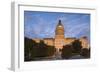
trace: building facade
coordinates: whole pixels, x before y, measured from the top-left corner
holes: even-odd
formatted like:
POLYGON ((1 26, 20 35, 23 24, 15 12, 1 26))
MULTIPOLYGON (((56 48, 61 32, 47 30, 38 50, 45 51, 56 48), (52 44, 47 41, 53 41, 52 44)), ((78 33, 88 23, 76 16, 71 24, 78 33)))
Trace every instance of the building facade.
MULTIPOLYGON (((77 39, 77 38, 75 38, 65 37, 65 30, 63 24, 62 25, 61 21, 60 19, 56 27, 55 32, 55 37, 54 38, 50 38, 38 39, 32 39, 38 43, 41 41, 39 40, 43 40, 45 44, 52 46, 56 46, 55 47, 58 51, 63 48, 64 45, 70 44, 77 39)), ((89 48, 89 46, 88 39, 86 37, 85 37, 78 38, 80 41, 82 43, 82 47, 85 48, 89 48)))

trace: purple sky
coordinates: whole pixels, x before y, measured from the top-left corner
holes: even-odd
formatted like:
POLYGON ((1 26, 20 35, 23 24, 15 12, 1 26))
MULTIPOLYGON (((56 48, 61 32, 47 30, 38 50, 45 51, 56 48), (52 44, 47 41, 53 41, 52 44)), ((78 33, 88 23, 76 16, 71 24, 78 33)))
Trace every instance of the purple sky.
POLYGON ((59 20, 61 20, 63 25, 65 29, 65 35, 66 39, 68 37, 74 37, 79 38, 85 36, 87 36, 90 41, 90 14, 76 13, 69 13, 53 12, 47 12, 31 11, 24 11, 24 36, 30 38, 51 38, 55 36, 55 31, 56 25, 57 25, 59 20))

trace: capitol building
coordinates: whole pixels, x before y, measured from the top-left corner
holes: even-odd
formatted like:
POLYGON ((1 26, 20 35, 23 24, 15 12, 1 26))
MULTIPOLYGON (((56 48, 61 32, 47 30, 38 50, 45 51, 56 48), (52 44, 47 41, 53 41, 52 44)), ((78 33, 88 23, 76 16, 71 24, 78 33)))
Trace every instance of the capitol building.
POLYGON ((35 38, 31 39, 38 43, 41 41, 39 40, 43 40, 45 44, 52 46, 54 46, 58 51, 63 48, 64 45, 72 44, 72 42, 78 39, 81 43, 83 49, 84 48, 88 48, 89 50, 89 45, 87 37, 84 36, 79 38, 65 37, 65 30, 64 26, 61 21, 62 20, 59 20, 57 25, 55 29, 55 34, 54 38, 45 38, 41 39, 37 38, 39 39, 35 38))

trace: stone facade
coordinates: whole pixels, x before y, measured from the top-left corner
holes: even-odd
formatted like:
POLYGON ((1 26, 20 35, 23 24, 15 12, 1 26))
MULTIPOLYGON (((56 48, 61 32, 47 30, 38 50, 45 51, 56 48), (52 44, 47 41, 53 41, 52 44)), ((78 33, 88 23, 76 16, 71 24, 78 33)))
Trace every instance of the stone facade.
MULTIPOLYGON (((41 41, 39 40, 43 40, 45 44, 52 46, 55 46, 56 49, 62 49, 64 45, 70 44, 75 40, 77 39, 75 38, 65 37, 64 33, 65 33, 64 27, 62 23, 61 24, 61 20, 59 20, 58 24, 55 30, 55 37, 54 38, 50 38, 38 39, 32 39, 38 43, 41 41)), ((88 41, 86 37, 79 38, 80 42, 81 41, 83 49, 84 48, 89 48, 89 46, 88 41)))

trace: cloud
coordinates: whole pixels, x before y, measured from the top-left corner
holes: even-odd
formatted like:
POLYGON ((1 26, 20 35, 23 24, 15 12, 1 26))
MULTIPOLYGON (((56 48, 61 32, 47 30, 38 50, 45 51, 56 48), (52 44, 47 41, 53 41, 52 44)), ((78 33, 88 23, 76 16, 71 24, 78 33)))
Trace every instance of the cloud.
POLYGON ((24 26, 25 30, 24 32, 26 37, 35 38, 51 38, 55 36, 55 30, 57 23, 58 25, 58 20, 61 19, 62 21, 63 26, 64 24, 65 32, 65 36, 68 37, 80 37, 84 35, 89 35, 90 31, 90 15, 86 14, 80 14, 76 13, 78 14, 72 13, 52 13, 48 12, 50 13, 46 12, 33 12, 35 11, 31 12, 33 11, 29 12, 31 11, 26 11, 24 15, 25 15, 24 21, 25 25, 24 23, 25 27, 24 26))

